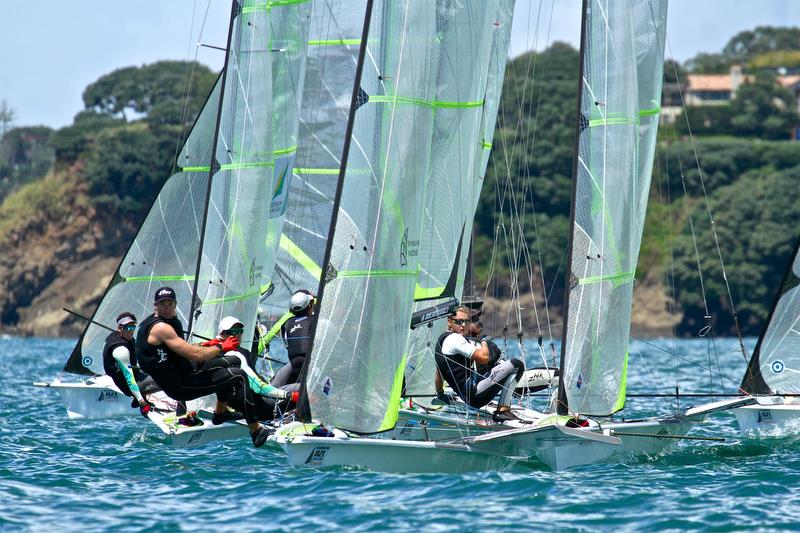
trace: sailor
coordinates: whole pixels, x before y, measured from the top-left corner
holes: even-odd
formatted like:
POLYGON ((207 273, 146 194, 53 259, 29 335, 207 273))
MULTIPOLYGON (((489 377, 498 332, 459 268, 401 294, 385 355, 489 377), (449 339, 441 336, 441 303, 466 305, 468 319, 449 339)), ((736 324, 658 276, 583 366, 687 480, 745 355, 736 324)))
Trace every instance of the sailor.
MULTIPOLYGON (((249 352, 240 345, 237 348, 226 352, 221 355, 230 365, 239 367, 247 374, 250 387, 255 394, 278 400, 289 400, 296 404, 298 392, 288 392, 270 385, 263 380, 253 369, 249 362, 249 352)), ((240 343, 244 328, 243 322, 232 316, 226 316, 220 322, 218 335, 213 339, 202 343, 203 346, 222 345, 228 338, 235 337, 240 343)), ((274 411, 275 402, 271 402, 266 408, 260 406, 259 411, 265 413, 265 417, 259 416, 259 419, 271 419, 268 413, 274 411)), ((287 408, 286 401, 284 404, 279 406, 283 411, 287 408)))
POLYGON ((471 310, 470 315, 470 322, 467 327, 466 337, 478 345, 481 341, 485 341, 489 350, 489 361, 485 364, 476 364, 476 372, 482 375, 486 375, 499 361, 502 355, 502 351, 490 337, 483 335, 482 329, 483 325, 480 319, 481 314, 481 310, 471 310))
POLYGON ((122 312, 116 319, 117 329, 107 336, 103 351, 103 365, 106 374, 111 377, 115 384, 123 394, 133 398, 132 407, 138 406, 142 415, 147 417, 152 407, 151 403, 143 396, 143 392, 151 392, 157 390, 157 386, 149 376, 143 376, 138 370, 135 363, 135 344, 133 337, 137 321, 136 316, 129 312, 122 312))
POLYGON ((254 394, 248 383, 247 374, 240 368, 224 364, 220 355, 238 347, 238 338, 233 336, 211 346, 190 345, 183 338, 183 327, 176 315, 176 293, 171 287, 162 287, 156 290, 154 298, 155 312, 142 322, 137 337, 136 353, 139 364, 171 398, 181 401, 192 400, 215 392, 218 400, 212 420, 214 425, 244 417, 248 425, 254 447, 261 447, 272 432, 258 423, 254 394), (231 412, 228 408, 228 402, 242 412, 231 412))
POLYGON ((473 364, 484 365, 490 361, 490 350, 486 341, 474 342, 466 338, 467 329, 470 322, 470 309, 460 305, 448 319, 448 330, 439 337, 435 349, 435 357, 437 368, 435 383, 437 394, 443 395, 442 377, 463 401, 472 407, 478 408, 485 406, 500 392, 498 407, 492 417, 495 422, 501 422, 518 419, 510 410, 510 400, 517 382, 524 372, 524 363, 516 358, 506 361, 500 361, 489 369, 486 374, 479 374, 473 368, 473 364))
POLYGON ((311 322, 314 311, 315 299, 313 294, 308 290, 300 289, 293 294, 290 300, 289 310, 294 316, 288 319, 281 328, 281 337, 288 352, 289 362, 276 373, 271 382, 273 386, 280 387, 299 383, 299 379, 309 346, 311 322))

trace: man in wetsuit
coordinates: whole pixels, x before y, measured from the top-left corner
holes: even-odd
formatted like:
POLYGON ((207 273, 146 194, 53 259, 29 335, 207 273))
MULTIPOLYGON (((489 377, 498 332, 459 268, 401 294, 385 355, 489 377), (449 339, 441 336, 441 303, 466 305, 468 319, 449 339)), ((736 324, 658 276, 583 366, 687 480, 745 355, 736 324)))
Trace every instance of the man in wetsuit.
MULTIPOLYGON (((297 403, 298 392, 289 392, 266 383, 253 369, 249 361, 250 352, 240 346, 234 350, 225 352, 222 357, 230 362, 232 366, 238 366, 244 370, 248 377, 248 383, 255 394, 269 398, 267 407, 259 410, 269 412, 273 411, 277 401, 288 400, 297 403)), ((220 321, 219 332, 216 338, 201 344, 205 346, 224 343, 229 337, 236 337, 239 342, 244 331, 244 324, 233 316, 227 316, 220 321)), ((288 402, 280 402, 278 407, 285 411, 288 406, 288 402)))
POLYGON ((149 376, 142 376, 135 364, 135 344, 133 337, 137 321, 135 316, 129 312, 122 312, 116 319, 117 329, 109 334, 105 341, 103 352, 103 364, 105 372, 111 378, 122 393, 134 399, 132 407, 138 406, 142 415, 146 417, 153 405, 147 401, 142 394, 158 390, 157 386, 149 376))
POLYGON ((492 417, 495 422, 502 422, 517 419, 510 409, 510 400, 517 382, 524 372, 524 363, 517 358, 506 361, 500 361, 485 374, 479 374, 473 368, 473 364, 484 365, 488 363, 490 358, 490 351, 486 341, 472 342, 465 337, 470 320, 470 310, 460 305, 448 319, 448 330, 439 337, 435 349, 435 358, 437 366, 437 372, 435 376, 436 393, 443 394, 442 377, 462 400, 472 407, 479 408, 487 404, 501 391, 498 407, 492 417))
POLYGON ((305 360, 309 345, 311 323, 315 300, 313 294, 304 289, 295 292, 291 297, 289 311, 295 315, 286 321, 281 328, 281 336, 288 352, 289 362, 276 373, 271 382, 273 386, 280 387, 299 383, 299 376, 305 360))
POLYGON ((212 346, 189 345, 183 338, 183 327, 176 315, 176 295, 174 290, 168 287, 161 287, 156 291, 154 299, 155 312, 142 322, 137 337, 136 353, 140 367, 153 377, 154 381, 173 399, 184 401, 195 399, 215 392, 218 400, 212 423, 218 424, 235 419, 242 415, 228 411, 227 402, 241 410, 248 425, 254 446, 259 447, 265 443, 271 432, 260 425, 253 392, 249 386, 246 373, 240 368, 232 366, 219 355, 238 347, 238 339, 232 337, 212 346))

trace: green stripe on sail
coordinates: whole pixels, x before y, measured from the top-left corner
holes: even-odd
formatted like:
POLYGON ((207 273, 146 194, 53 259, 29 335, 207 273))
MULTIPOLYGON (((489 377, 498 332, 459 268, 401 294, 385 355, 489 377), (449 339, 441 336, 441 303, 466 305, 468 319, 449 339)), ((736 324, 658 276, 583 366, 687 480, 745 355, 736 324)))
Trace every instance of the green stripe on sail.
POLYGON ((203 305, 214 305, 228 302, 245 300, 254 297, 258 297, 260 294, 260 290, 254 290, 246 293, 218 298, 207 299, 203 301, 203 305))
POLYGON ((660 106, 658 107, 646 109, 643 109, 639 111, 639 116, 642 117, 658 115, 661 111, 661 107, 660 106))
POLYGON ((339 168, 294 168, 293 172, 298 174, 315 175, 339 175, 339 168))
POLYGON ((589 120, 589 127, 594 127, 606 125, 640 125, 640 120, 638 116, 634 117, 626 116, 613 116, 609 115, 607 117, 589 120))
POLYGON ((393 95, 370 95, 367 103, 387 103, 413 105, 435 109, 456 109, 481 107, 484 103, 484 99, 473 101, 467 101, 463 102, 453 101, 449 101, 427 100, 418 98, 393 95))
POLYGON ((414 270, 393 269, 391 270, 362 270, 340 271, 337 273, 337 277, 393 277, 414 276, 418 276, 418 271, 414 270))
POLYGON ((577 281, 579 285, 583 285, 592 284, 605 281, 611 281, 616 287, 626 282, 634 280, 635 272, 622 272, 618 273, 596 276, 590 276, 585 278, 581 278, 577 281))
POLYGON ((322 270, 311 257, 306 254, 303 250, 292 241, 284 234, 281 234, 280 241, 280 247, 284 250, 304 268, 317 280, 321 279, 322 270))
POLYGON ((416 300, 423 299, 427 299, 438 298, 444 291, 445 287, 443 286, 440 287, 426 288, 421 287, 418 282, 415 287, 414 298, 416 300))
POLYGON ((274 161, 269 161, 267 162, 256 162, 234 163, 225 164, 221 165, 220 170, 235 170, 253 168, 257 168, 274 167, 274 161))
POLYGON ((492 147, 492 143, 484 140, 481 143, 482 148, 487 149, 491 149, 492 147))
POLYGON ((378 430, 379 432, 389 430, 395 427, 398 418, 401 401, 402 385, 404 380, 405 370, 407 361, 407 357, 405 354, 396 369, 391 390, 387 409, 383 420, 378 430))
POLYGON ((629 352, 626 351, 622 369, 619 393, 617 400, 610 414, 612 414, 624 408, 626 397, 627 373, 628 364, 629 352))
POLYGON ((188 167, 183 167, 180 169, 184 172, 207 172, 211 169, 210 168, 209 166, 192 166, 188 167))
POLYGON ((163 275, 161 276, 134 276, 123 278, 123 282, 132 282, 155 281, 194 281, 195 277, 192 275, 163 275))
POLYGON ((296 152, 297 148, 297 146, 292 146, 285 148, 277 149, 272 152, 275 155, 283 155, 296 152))
POLYGON ((322 46, 345 45, 360 45, 362 41, 359 37, 354 39, 343 39, 321 40, 309 40, 308 43, 309 46, 322 46))
POLYGON ((277 7, 281 7, 293 5, 298 5, 310 2, 312 0, 273 0, 269 1, 248 3, 249 5, 242 7, 241 12, 244 13, 253 13, 261 11, 267 11, 277 7))

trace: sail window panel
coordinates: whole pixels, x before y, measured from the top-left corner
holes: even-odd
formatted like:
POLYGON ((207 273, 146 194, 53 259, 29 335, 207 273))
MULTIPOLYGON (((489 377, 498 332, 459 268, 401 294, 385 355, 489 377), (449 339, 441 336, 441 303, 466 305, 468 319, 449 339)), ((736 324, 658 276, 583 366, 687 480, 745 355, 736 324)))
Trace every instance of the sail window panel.
POLYGON ((778 300, 760 345, 756 353, 760 360, 760 374, 772 392, 798 393, 797 377, 800 372, 800 253, 797 253, 782 285, 778 300))
MULTIPOLYGON (((416 264, 433 126, 431 110, 423 105, 408 105, 379 99, 375 102, 366 101, 356 112, 338 222, 333 231, 333 251, 320 310, 320 327, 315 338, 307 382, 312 417, 362 434, 391 428, 398 406, 392 399, 402 374, 418 270, 416 264)), ((360 89, 369 96, 401 96, 420 101, 434 101, 435 66, 433 44, 436 27, 435 2, 375 2, 360 89)))
POLYGON ((564 380, 570 411, 591 415, 608 415, 621 408, 624 400, 633 281, 643 225, 655 137, 652 125, 642 131, 640 90, 646 90, 649 98, 659 101, 660 85, 651 82, 661 73, 663 56, 663 18, 652 18, 651 13, 667 13, 661 2, 643 0, 634 4, 594 0, 590 4, 587 18, 581 110, 583 127, 580 133, 574 204, 574 220, 564 380), (643 24, 641 18, 646 15, 651 24, 643 24), (651 159, 650 163, 642 161, 642 157, 651 159))

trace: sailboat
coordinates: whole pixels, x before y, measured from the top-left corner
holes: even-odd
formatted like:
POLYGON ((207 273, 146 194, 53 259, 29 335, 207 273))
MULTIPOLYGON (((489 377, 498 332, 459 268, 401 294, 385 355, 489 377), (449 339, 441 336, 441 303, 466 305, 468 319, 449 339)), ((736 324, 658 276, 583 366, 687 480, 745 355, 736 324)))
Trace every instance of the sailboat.
POLYGON ((800 238, 796 244, 767 318, 766 324, 758 340, 740 386, 740 391, 753 401, 750 405, 738 407, 732 410, 742 431, 764 433, 795 428, 800 416, 800 380, 796 377, 800 366, 800 332, 797 328, 800 315, 800 238))
MULTIPOLYGON (((225 64, 217 82, 176 160, 177 171, 166 181, 67 362, 64 371, 75 374, 100 376, 103 372, 101 354, 106 332, 103 327, 122 311, 131 311, 143 318, 151 312, 153 293, 157 287, 169 284, 177 292, 177 315, 188 327, 189 343, 215 336, 221 317, 232 315, 243 321, 246 332, 255 331, 258 300, 269 287, 286 205, 286 193, 297 144, 298 102, 302 89, 307 42, 309 1, 269 2, 234 0, 232 5, 225 64)), ((174 413, 166 412, 173 404, 159 405, 149 416, 178 445, 197 445, 219 438, 246 434, 246 427, 240 424, 181 426, 174 413)), ((66 406, 69 414, 87 416, 116 414, 117 411, 92 409, 91 397, 97 394, 97 379, 64 387, 60 381, 49 386, 66 392, 64 399, 79 398, 66 406)), ((103 395, 115 393, 130 412, 130 400, 107 386, 103 395)), ((194 407, 206 405, 208 401, 200 399, 194 407)))

